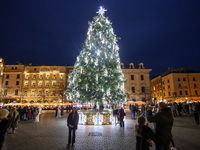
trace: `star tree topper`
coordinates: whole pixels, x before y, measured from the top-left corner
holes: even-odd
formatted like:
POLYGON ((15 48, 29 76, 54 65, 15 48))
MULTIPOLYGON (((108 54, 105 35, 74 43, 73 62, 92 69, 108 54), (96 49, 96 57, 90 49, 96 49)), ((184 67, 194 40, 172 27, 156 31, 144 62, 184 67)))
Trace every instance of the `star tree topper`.
POLYGON ((104 9, 101 5, 99 9, 96 13, 103 15, 105 11, 106 11, 108 10, 104 9))

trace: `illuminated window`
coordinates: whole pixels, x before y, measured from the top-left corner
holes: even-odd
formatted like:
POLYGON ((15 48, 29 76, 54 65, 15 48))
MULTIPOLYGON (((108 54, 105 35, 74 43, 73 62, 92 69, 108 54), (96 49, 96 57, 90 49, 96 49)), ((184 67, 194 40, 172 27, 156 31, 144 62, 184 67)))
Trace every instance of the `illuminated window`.
POLYGON ((33 91, 32 90, 31 96, 34 96, 35 92, 33 91))
POLYGON ((24 91, 24 96, 27 96, 27 91, 24 91))
POLYGON ((53 75, 53 79, 56 79, 56 75, 53 75))
POLYGON ((42 95, 42 91, 39 91, 38 96, 41 96, 42 95))
POLYGON ((56 84, 56 82, 53 82, 52 85, 55 86, 56 84))
POLYGON ((44 78, 43 77, 43 75, 40 75, 40 79, 44 78))
POLYGON ((42 82, 39 82, 39 86, 41 87, 42 86, 42 82))
POLYGON ((52 91, 52 96, 55 96, 55 91, 52 91))
POLYGON ((27 76, 24 78, 28 79, 29 77, 29 75, 25 75, 27 76))
POLYGON ((46 86, 48 87, 49 86, 49 82, 46 82, 46 86))
POLYGON ((46 78, 49 79, 50 75, 48 74, 47 73, 46 78))
POLYGON ((48 96, 48 91, 47 92, 46 90, 45 95, 48 96))
POLYGON ((61 73, 60 78, 63 79, 63 74, 62 75, 61 73))
POLYGON ((25 86, 27 87, 28 86, 28 82, 25 82, 25 86))
POLYGON ((33 75, 33 79, 36 79, 36 75, 33 75))
POLYGON ((35 86, 35 82, 32 82, 32 86, 35 86))

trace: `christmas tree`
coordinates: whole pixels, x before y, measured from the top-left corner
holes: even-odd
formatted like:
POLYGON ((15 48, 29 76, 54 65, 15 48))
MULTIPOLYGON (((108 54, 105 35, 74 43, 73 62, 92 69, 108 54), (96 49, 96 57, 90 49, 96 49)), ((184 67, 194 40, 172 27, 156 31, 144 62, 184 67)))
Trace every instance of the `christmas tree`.
POLYGON ((112 24, 104 14, 106 10, 102 7, 97 11, 98 15, 94 17, 92 22, 89 22, 89 26, 86 40, 74 66, 73 71, 69 74, 68 79, 69 85, 66 93, 68 97, 68 99, 73 100, 79 103, 89 102, 93 102, 97 103, 101 106, 104 102, 111 103, 116 103, 121 102, 126 100, 126 94, 124 90, 124 82, 125 84, 124 76, 120 67, 119 48, 117 43, 118 39, 114 33, 113 29, 111 25, 112 24))

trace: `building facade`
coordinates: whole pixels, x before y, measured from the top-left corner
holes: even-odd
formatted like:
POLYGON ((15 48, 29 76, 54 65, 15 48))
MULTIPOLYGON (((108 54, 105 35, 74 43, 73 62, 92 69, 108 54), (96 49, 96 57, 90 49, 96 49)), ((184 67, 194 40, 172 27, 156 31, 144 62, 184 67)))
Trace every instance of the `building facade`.
POLYGON ((134 103, 140 103, 142 102, 151 103, 151 93, 150 82, 150 78, 149 74, 152 69, 147 69, 145 68, 143 63, 141 63, 138 65, 131 63, 128 65, 121 63, 121 67, 124 74, 125 78, 127 81, 125 85, 125 92, 129 94, 129 96, 127 100, 127 103, 128 105, 134 103))
MULTIPOLYGON (((4 65, 3 59, 0 59, 0 69, 1 73, 0 77, 1 89, 1 100, 5 103, 10 103, 15 102, 27 104, 25 103, 47 103, 45 104, 52 103, 64 103, 68 101, 63 93, 66 89, 68 84, 67 80, 68 78, 68 74, 73 70, 73 66, 32 66, 32 64, 26 65, 21 64, 15 65, 4 65)), ((149 75, 151 69, 146 69, 143 63, 136 65, 132 63, 128 65, 121 63, 121 67, 125 77, 127 81, 125 84, 125 92, 129 94, 129 96, 127 100, 127 104, 143 102, 151 103, 151 100, 150 80, 149 75)))
POLYGON ((200 101, 200 73, 196 72, 187 71, 185 68, 182 68, 174 69, 170 67, 166 72, 152 79, 151 80, 151 91, 153 100, 155 100, 155 102, 165 101, 166 102, 182 102, 187 101, 191 102, 200 101))

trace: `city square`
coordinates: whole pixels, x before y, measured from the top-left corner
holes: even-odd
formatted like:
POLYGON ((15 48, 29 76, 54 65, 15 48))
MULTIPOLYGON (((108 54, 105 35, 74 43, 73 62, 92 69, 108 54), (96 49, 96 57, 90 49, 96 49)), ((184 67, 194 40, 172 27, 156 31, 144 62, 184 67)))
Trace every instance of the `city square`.
POLYGON ((180 2, 171 0, 165 1, 156 0, 152 2, 147 0, 141 1, 132 0, 116 1, 93 1, 89 0, 65 1, 30 1, 23 0, 15 2, 0 1, 0 48, 1 52, 0 59, 0 149, 7 150, 63 150, 67 149, 84 150, 130 149, 139 150, 199 150, 200 128, 199 124, 200 106, 200 44, 199 40, 200 30, 200 5, 200 1, 190 2, 184 0, 180 2))
MULTIPOLYGON (((125 129, 120 128, 119 124, 115 125, 96 126, 83 125, 79 125, 77 130, 76 137, 76 142, 74 147, 67 148, 68 135, 67 120, 67 113, 65 113, 63 118, 55 118, 55 114, 53 112, 49 113, 43 113, 40 118, 40 123, 33 123, 33 120, 27 121, 23 121, 19 122, 19 126, 17 130, 16 134, 7 134, 3 149, 4 150, 14 149, 17 150, 23 150, 28 149, 33 150, 37 149, 44 150, 64 150, 68 149, 83 150, 107 150, 115 150, 120 149, 125 150, 130 149, 135 150, 135 142, 136 142, 134 130, 135 125, 138 121, 130 119, 130 113, 131 112, 127 111, 127 117, 125 121, 125 129), (98 133, 93 136, 89 135, 91 133, 98 133)), ((184 150, 199 150, 200 144, 199 142, 200 126, 195 124, 194 118, 192 116, 188 117, 176 117, 174 123, 172 130, 173 137, 176 145, 177 149, 184 150)), ((154 150, 154 146, 150 149, 154 150)))

